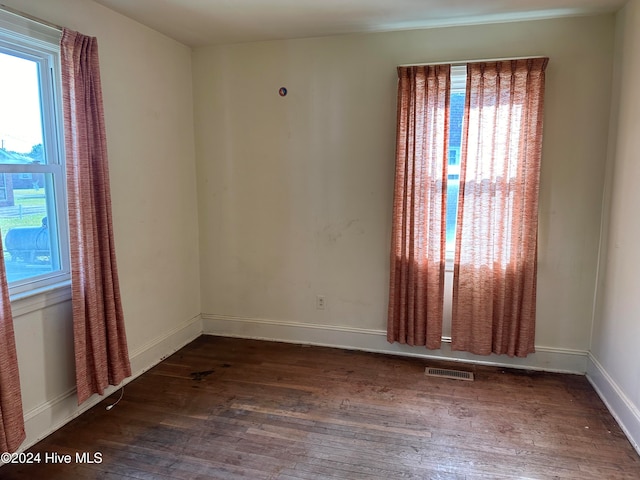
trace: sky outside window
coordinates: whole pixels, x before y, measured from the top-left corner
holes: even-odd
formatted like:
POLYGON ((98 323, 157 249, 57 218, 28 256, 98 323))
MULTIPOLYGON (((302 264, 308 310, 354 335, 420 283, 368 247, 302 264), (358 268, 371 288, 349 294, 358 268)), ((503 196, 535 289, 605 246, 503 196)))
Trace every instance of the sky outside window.
POLYGON ((0 147, 8 151, 23 153, 29 153, 35 145, 43 144, 38 66, 36 62, 0 52, 0 147))

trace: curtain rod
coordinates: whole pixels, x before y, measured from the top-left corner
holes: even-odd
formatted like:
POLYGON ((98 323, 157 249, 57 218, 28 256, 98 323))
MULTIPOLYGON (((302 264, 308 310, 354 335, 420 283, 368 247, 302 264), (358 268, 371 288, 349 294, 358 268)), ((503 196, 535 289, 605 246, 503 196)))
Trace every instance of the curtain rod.
POLYGON ((63 27, 46 21, 26 13, 0 3, 0 9, 12 14, 20 16, 41 24, 48 27, 61 31, 63 30, 63 27))
POLYGON ((423 66, 443 65, 462 66, 471 63, 504 61, 521 60, 540 58, 545 58, 541 55, 536 56, 518 57, 493 58, 491 59, 484 59, 466 60, 437 62, 423 63, 415 63, 398 65, 398 67, 423 66))

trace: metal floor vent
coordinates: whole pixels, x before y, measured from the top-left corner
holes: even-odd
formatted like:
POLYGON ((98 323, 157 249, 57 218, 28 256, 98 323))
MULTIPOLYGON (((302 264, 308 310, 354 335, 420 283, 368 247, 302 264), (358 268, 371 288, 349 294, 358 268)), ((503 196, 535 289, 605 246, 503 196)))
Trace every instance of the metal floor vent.
POLYGON ((437 368, 427 367, 425 369, 425 375, 429 376, 459 380, 474 381, 474 374, 471 372, 457 370, 437 368))

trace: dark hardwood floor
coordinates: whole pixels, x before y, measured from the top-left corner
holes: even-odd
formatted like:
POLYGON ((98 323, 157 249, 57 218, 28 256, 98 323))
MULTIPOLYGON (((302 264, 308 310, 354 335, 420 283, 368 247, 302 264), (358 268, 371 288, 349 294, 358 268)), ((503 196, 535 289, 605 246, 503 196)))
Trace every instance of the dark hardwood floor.
POLYGON ((123 400, 109 412, 104 409, 115 398, 107 399, 29 450, 40 457, 41 464, 1 466, 1 479, 469 479, 640 479, 640 459, 586 379, 580 376, 519 371, 500 368, 453 364, 453 368, 474 371, 475 382, 426 377, 423 367, 452 365, 418 359, 278 343, 202 336, 127 386, 123 400), (53 453, 57 462, 70 454, 71 464, 53 464, 53 453), (85 453, 94 463, 78 462, 76 456, 85 453))

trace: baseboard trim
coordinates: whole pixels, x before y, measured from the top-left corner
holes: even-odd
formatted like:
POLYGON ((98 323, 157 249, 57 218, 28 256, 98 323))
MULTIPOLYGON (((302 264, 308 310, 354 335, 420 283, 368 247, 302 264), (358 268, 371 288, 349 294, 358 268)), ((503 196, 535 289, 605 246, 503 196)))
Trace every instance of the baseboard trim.
POLYGON ((132 371, 136 373, 136 378, 149 369, 157 364, 161 361, 200 336, 203 328, 201 315, 197 315, 184 322, 165 334, 149 342, 130 353, 132 371))
MULTIPOLYGON (((451 350, 449 341, 444 340, 440 350, 427 350, 423 347, 387 343, 385 330, 365 329, 331 325, 311 324, 212 314, 202 314, 188 320, 130 353, 133 375, 124 381, 124 386, 202 334, 241 338, 245 338, 324 346, 430 359, 440 359, 467 363, 575 374, 586 374, 587 378, 625 433, 636 450, 640 455, 640 410, 634 405, 593 355, 585 351, 536 346, 536 353, 524 359, 493 355, 485 357, 451 350)), ((25 413, 26 439, 19 451, 25 450, 110 396, 117 390, 120 386, 107 388, 104 396, 95 395, 81 405, 77 406, 76 389, 71 389, 25 413)))
MULTIPOLYGON (((112 386, 105 390, 105 396, 94 395, 81 405, 77 404, 76 391, 75 387, 25 413, 25 426, 27 437, 19 451, 24 451, 102 401, 119 389, 121 386, 112 386)), ((198 315, 179 325, 175 328, 131 352, 130 357, 133 374, 121 384, 125 385, 141 375, 164 359, 195 339, 202 334, 202 317, 198 315)))
POLYGON ((626 395, 595 357, 590 353, 588 357, 587 378, 620 426, 636 451, 640 454, 640 411, 626 395))
POLYGON ((428 350, 423 347, 416 347, 386 342, 386 331, 330 325, 324 325, 290 322, 274 320, 212 314, 202 314, 203 326, 203 334, 242 338, 246 338, 333 347, 423 358, 439 359, 469 363, 554 372, 578 374, 585 374, 586 370, 588 352, 583 351, 536 346, 536 353, 524 358, 511 358, 505 355, 480 356, 451 350, 450 342, 443 341, 441 350, 428 350))

